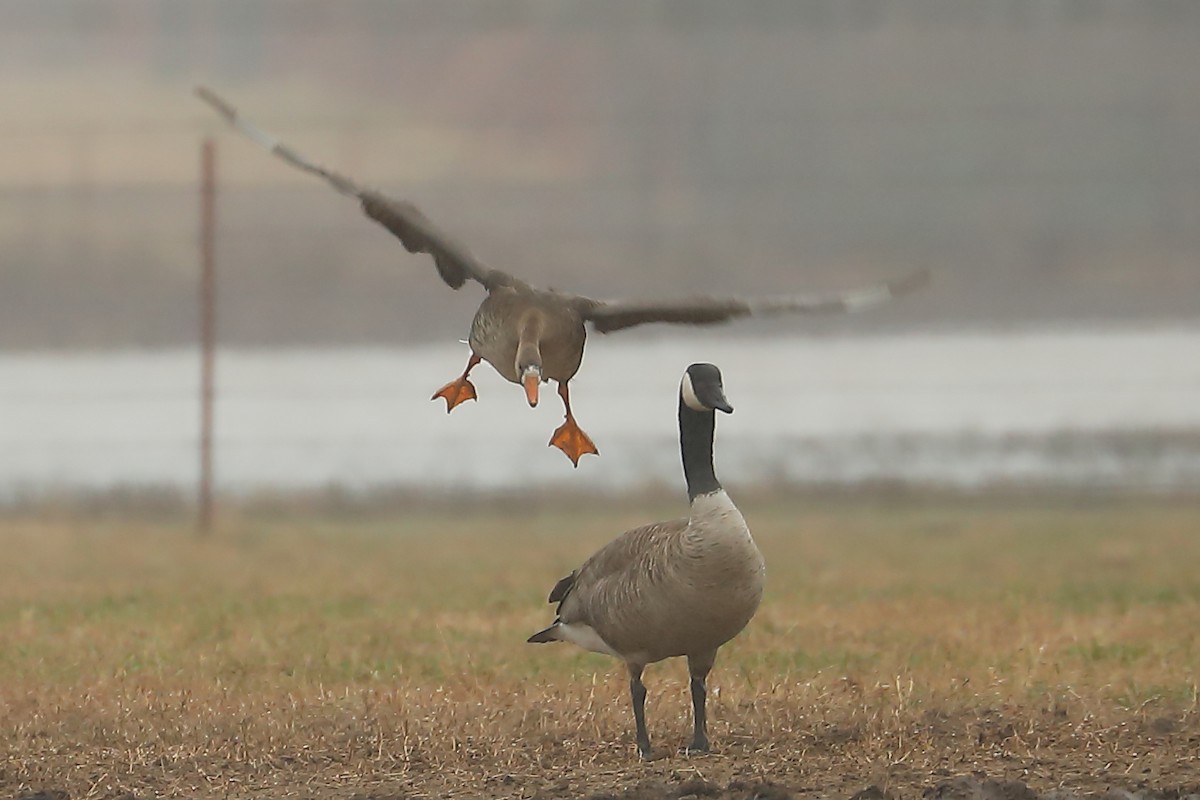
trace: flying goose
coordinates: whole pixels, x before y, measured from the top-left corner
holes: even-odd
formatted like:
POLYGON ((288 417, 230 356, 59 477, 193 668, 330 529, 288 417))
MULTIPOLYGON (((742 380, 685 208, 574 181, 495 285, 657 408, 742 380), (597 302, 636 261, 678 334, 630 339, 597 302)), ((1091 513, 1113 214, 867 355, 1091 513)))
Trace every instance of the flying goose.
POLYGON ((528 638, 528 643, 571 642, 590 651, 612 655, 624 661, 629 673, 638 752, 645 759, 652 758, 644 711, 646 692, 641 676, 647 664, 677 656, 687 656, 694 713, 694 734, 688 752, 709 751, 706 723, 706 680, 719 647, 737 635, 751 619, 760 604, 765 578, 765 563, 742 516, 715 476, 712 458, 715 411, 733 412, 723 393, 720 370, 712 364, 692 364, 684 374, 680 388, 678 412, 683 468, 690 500, 690 517, 634 528, 606 545, 553 587, 548 602, 559 604, 554 624, 528 638))
POLYGON ((364 187, 349 178, 318 165, 243 118, 235 108, 204 86, 195 92, 240 132, 294 167, 320 177, 338 191, 359 200, 366 215, 392 232, 409 252, 430 254, 443 281, 456 290, 470 278, 488 291, 472 322, 469 338, 471 354, 464 373, 435 392, 431 399, 444 398, 448 413, 459 404, 478 397, 468 374, 483 359, 508 381, 523 385, 529 406, 537 406, 540 383, 555 380, 565 409, 565 422, 552 434, 549 444, 562 450, 576 467, 583 454, 599 454, 593 442, 578 426, 571 411, 568 384, 581 365, 586 336, 585 322, 602 334, 652 322, 710 324, 753 315, 763 316, 786 313, 851 312, 873 306, 926 284, 929 273, 924 269, 902 279, 841 293, 818 293, 747 300, 700 296, 678 300, 635 302, 607 302, 583 296, 536 288, 508 273, 488 267, 456 239, 438 228, 413 204, 364 187))

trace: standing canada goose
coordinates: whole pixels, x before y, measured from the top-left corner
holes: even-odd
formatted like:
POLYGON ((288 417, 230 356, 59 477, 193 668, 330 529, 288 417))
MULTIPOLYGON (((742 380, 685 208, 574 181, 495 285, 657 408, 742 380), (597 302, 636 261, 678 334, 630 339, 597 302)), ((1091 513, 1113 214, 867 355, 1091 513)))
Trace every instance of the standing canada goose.
POLYGON ((548 442, 563 451, 576 467, 583 454, 599 454, 593 442, 577 425, 570 408, 568 384, 581 365, 586 336, 585 322, 602 334, 651 322, 711 324, 752 315, 858 311, 884 302, 928 283, 928 271, 921 270, 901 280, 840 293, 820 293, 749 300, 700 296, 680 301, 610 302, 533 287, 508 273, 487 267, 457 240, 439 229, 413 204, 364 188, 349 178, 318 165, 241 117, 232 106, 207 88, 199 87, 195 92, 241 132, 294 167, 321 177, 339 192, 359 199, 365 214, 394 234, 409 252, 430 254, 443 281, 458 290, 468 278, 479 283, 489 292, 473 318, 469 338, 471 354, 464 373, 434 393, 432 399, 444 398, 448 413, 461 403, 478 397, 468 374, 483 359, 508 381, 522 385, 530 407, 537 404, 540 383, 555 379, 565 410, 565 420, 548 442))
POLYGON ((765 579, 765 563, 742 516, 715 476, 712 457, 716 410, 733 413, 723 391, 720 371, 712 364, 692 364, 684 374, 680 388, 678 412, 682 460, 690 503, 689 518, 655 523, 628 531, 609 543, 552 588, 548 602, 559 603, 555 623, 527 639, 531 643, 565 641, 622 659, 628 668, 638 751, 644 759, 652 757, 644 712, 646 692, 641 676, 646 665, 675 656, 687 656, 694 713, 694 733, 689 752, 709 751, 706 724, 706 680, 719 647, 741 632, 759 607, 765 579))

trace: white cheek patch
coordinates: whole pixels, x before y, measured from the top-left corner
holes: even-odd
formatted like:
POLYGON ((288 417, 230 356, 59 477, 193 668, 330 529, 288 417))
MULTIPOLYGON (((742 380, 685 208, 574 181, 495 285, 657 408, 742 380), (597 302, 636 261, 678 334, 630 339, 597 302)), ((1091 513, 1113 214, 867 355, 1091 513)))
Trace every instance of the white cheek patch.
POLYGON ((698 398, 695 392, 691 379, 690 374, 685 372, 681 385, 681 396, 685 404, 694 411, 704 412, 713 410, 704 405, 698 398))

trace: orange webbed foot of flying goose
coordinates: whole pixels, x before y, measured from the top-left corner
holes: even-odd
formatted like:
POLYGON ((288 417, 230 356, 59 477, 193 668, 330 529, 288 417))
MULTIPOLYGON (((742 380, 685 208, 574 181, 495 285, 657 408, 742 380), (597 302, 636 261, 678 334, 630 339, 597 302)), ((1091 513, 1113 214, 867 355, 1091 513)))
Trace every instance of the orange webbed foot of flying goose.
POLYGON ((468 400, 476 400, 477 396, 475 388, 468 378, 469 373, 481 360, 479 356, 473 353, 465 370, 459 378, 445 385, 431 396, 431 400, 435 400, 440 397, 446 400, 448 413, 458 405, 468 400))
POLYGON ((565 382, 559 382, 558 392, 563 402, 566 416, 565 422, 554 432, 548 444, 562 450, 572 462, 577 468, 579 460, 585 454, 592 454, 599 455, 599 451, 589 436, 580 429, 575 420, 571 411, 568 386, 565 382))
POLYGON ((577 468, 580 457, 586 454, 592 454, 599 455, 598 449, 588 435, 578 427, 573 417, 568 415, 566 421, 553 434, 548 444, 562 450, 577 468))
POLYGON ((431 399, 435 400, 440 397, 446 400, 448 413, 458 405, 466 401, 477 399, 476 389, 466 377, 461 377, 444 386, 435 393, 431 399))

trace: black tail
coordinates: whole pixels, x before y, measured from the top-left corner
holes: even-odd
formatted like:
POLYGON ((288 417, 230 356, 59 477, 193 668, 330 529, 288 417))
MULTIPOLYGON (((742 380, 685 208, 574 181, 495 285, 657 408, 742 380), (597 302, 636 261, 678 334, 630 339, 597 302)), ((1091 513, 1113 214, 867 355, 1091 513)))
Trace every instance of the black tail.
POLYGON ((547 628, 536 633, 527 639, 527 643, 549 643, 559 641, 559 639, 553 634, 560 623, 556 622, 547 628))

